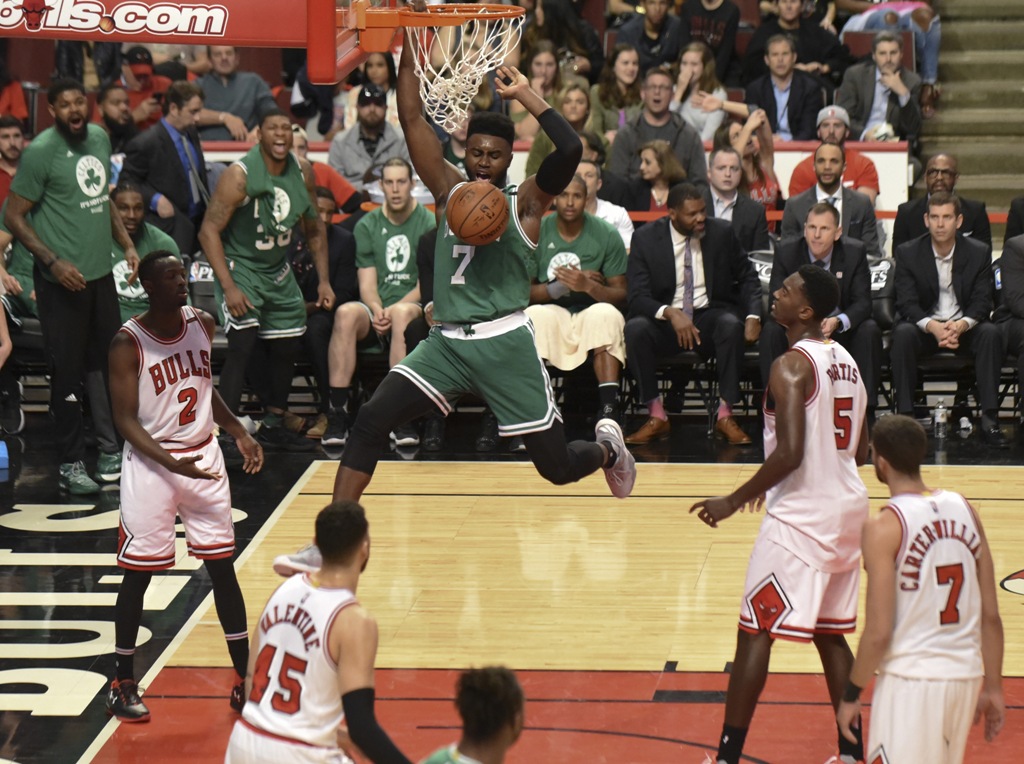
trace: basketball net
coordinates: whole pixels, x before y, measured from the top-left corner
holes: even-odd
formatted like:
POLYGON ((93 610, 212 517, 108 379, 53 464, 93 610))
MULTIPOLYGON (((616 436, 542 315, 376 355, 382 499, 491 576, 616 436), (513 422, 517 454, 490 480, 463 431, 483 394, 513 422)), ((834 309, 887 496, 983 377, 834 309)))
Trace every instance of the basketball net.
POLYGON ((510 52, 519 45, 522 29, 522 7, 454 4, 429 6, 425 15, 442 16, 449 14, 463 17, 465 22, 458 26, 450 26, 450 20, 437 18, 437 26, 410 25, 406 27, 408 40, 413 47, 416 74, 419 79, 419 90, 426 114, 447 133, 455 132, 462 124, 484 78, 505 62, 510 52))

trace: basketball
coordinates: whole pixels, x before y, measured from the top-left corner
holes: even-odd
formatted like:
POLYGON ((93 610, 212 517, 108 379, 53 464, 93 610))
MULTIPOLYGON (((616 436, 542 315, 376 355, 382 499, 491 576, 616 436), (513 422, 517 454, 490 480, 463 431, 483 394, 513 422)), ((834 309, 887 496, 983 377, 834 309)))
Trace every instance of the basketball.
POLYGON ((483 246, 496 240, 506 229, 510 214, 508 202, 503 192, 489 181, 481 180, 462 184, 450 194, 446 209, 446 218, 450 229, 461 241, 474 246, 483 246))

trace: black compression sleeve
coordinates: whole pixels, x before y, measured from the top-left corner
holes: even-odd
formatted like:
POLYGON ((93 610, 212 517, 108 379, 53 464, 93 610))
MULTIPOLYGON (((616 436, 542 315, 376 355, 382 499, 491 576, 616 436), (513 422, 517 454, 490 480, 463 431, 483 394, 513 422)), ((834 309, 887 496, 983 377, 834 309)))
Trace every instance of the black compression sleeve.
POLYGON ((390 739, 385 731, 379 726, 374 713, 375 692, 373 688, 363 688, 346 693, 342 698, 345 720, 352 742, 375 764, 412 764, 390 739))
POLYGON ((562 192, 572 179, 578 168, 582 155, 582 142, 571 126, 557 110, 549 108, 537 118, 541 127, 554 144, 554 151, 544 159, 536 175, 537 186, 543 192, 555 197, 562 192))

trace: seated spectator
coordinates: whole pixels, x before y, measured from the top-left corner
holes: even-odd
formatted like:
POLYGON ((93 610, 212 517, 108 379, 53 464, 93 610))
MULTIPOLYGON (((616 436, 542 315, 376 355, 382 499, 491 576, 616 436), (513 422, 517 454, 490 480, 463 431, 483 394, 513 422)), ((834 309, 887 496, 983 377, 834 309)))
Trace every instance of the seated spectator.
POLYGON ((535 0, 534 23, 525 25, 522 42, 523 51, 528 56, 535 50, 541 41, 552 41, 558 44, 557 54, 560 61, 565 61, 566 73, 584 78, 589 85, 595 82, 603 66, 605 57, 601 41, 594 27, 578 15, 571 0, 535 0))
POLYGON ((23 127, 28 124, 29 112, 21 82, 14 78, 9 71, 5 62, 0 58, 0 116, 11 116, 19 120, 23 127))
POLYGON ((158 75, 166 77, 172 81, 184 80, 197 78, 208 73, 212 65, 205 45, 186 45, 147 43, 145 47, 149 50, 152 56, 154 67, 154 72, 158 75))
MULTIPOLYGON (((310 160, 308 156, 308 138, 305 130, 300 125, 292 124, 293 138, 293 152, 296 157, 309 161, 314 174, 314 180, 316 187, 326 187, 332 193, 337 209, 347 214, 352 214, 360 211, 365 196, 359 192, 334 169, 325 163, 310 160)), ((341 222, 332 219, 331 223, 341 222)))
POLYGON ((905 69, 902 64, 902 38, 884 30, 875 36, 872 46, 872 60, 856 64, 848 68, 836 96, 836 105, 843 107, 850 116, 852 134, 860 141, 901 140, 915 142, 920 134, 922 117, 919 99, 921 80, 915 73, 905 69))
MULTIPOLYGON (((527 59, 524 71, 530 80, 531 88, 554 108, 558 108, 558 95, 562 89, 563 83, 554 42, 542 40, 535 45, 527 59)), ((518 141, 532 142, 540 130, 539 122, 517 101, 512 100, 509 107, 509 114, 515 125, 515 136, 518 141)))
POLYGON ((877 222, 873 206, 866 196, 842 185, 842 178, 845 162, 843 148, 834 144, 820 144, 814 154, 814 168, 817 182, 814 187, 789 199, 786 204, 781 227, 781 236, 783 240, 798 238, 803 235, 808 214, 816 203, 827 202, 835 208, 839 215, 839 225, 845 237, 863 242, 869 256, 877 258, 883 255, 878 238, 877 222))
MULTIPOLYGON (((320 442, 326 446, 343 446, 348 438, 352 409, 352 381, 356 367, 357 348, 364 340, 388 353, 389 369, 406 357, 405 332, 408 325, 422 313, 414 247, 426 231, 435 226, 435 216, 412 198, 412 168, 407 159, 393 157, 384 163, 380 182, 384 193, 384 205, 361 219, 356 226, 356 264, 358 268, 359 301, 342 304, 336 311, 329 349, 330 391, 330 407, 327 426, 320 442)), ((405 425, 391 434, 397 446, 418 446, 419 438, 414 426, 405 425)))
POLYGON ((205 159, 196 126, 204 107, 203 92, 195 83, 179 81, 170 85, 163 102, 163 119, 128 143, 123 174, 126 179, 131 179, 143 191, 147 222, 170 236, 176 243, 175 251, 190 255, 198 249, 197 233, 207 208, 210 195, 205 159))
MULTIPOLYGON (((1015 356, 1017 360, 1018 378, 1018 386, 1024 386, 1024 235, 1018 234, 1005 240, 1000 262, 1001 286, 1001 301, 992 318, 1001 331, 1007 357, 1015 356)), ((1021 409, 1018 413, 1018 439, 1024 443, 1024 397, 1020 397, 1021 409)))
POLYGON ((338 135, 331 141, 328 157, 328 164, 337 171, 358 191, 363 191, 366 184, 374 180, 374 171, 393 158, 410 159, 404 136, 385 120, 386 108, 386 94, 374 85, 365 85, 360 90, 357 100, 357 119, 354 125, 338 135))
POLYGON ((5 202, 13 179, 18 169, 24 145, 23 123, 12 115, 2 115, 0 119, 0 206, 5 202))
POLYGON ((590 90, 591 110, 590 129, 602 137, 609 146, 613 141, 618 130, 638 115, 642 107, 641 98, 639 56, 636 48, 628 44, 619 42, 612 51, 598 81, 590 90))
POLYGON ((922 116, 927 119, 935 115, 935 104, 939 96, 938 79, 938 61, 941 42, 941 26, 938 14, 927 2, 871 2, 867 0, 836 0, 839 11, 847 11, 855 14, 846 21, 842 32, 887 30, 894 31, 912 31, 920 76, 923 83, 919 98, 922 116))
MULTIPOLYGON (((836 17, 836 5, 835 0, 803 0, 801 7, 802 17, 812 21, 833 34, 838 33, 835 23, 836 17)), ((764 20, 779 15, 779 5, 778 0, 761 0, 759 7, 764 20)))
MULTIPOLYGON (((112 154, 124 154, 128 143, 141 131, 132 116, 129 93, 123 84, 116 83, 103 87, 98 94, 93 119, 107 133, 111 143, 112 154)), ((115 185, 117 180, 112 173, 111 183, 115 185)))
POLYGON ((619 419, 618 393, 625 354, 623 310, 626 306, 627 292, 626 280, 627 256, 620 238, 609 224, 586 212, 587 190, 585 181, 577 175, 554 201, 556 214, 543 218, 536 253, 537 267, 526 313, 532 322, 539 355, 557 369, 568 371, 576 369, 591 356, 594 372, 598 382, 599 408, 595 419, 619 419))
MULTIPOLYGON (((910 240, 923 236, 927 233, 926 219, 928 214, 928 198, 919 198, 899 204, 893 228, 893 250, 910 240)), ((963 220, 957 234, 979 241, 985 245, 990 253, 993 247, 990 223, 985 202, 980 200, 973 200, 957 195, 963 220)), ((924 175, 928 196, 942 192, 953 194, 959 176, 957 159, 949 154, 941 153, 933 156, 928 160, 924 175)))
POLYGON ((727 98, 727 93, 716 77, 713 56, 706 44, 698 41, 689 43, 684 49, 680 57, 678 77, 670 109, 679 114, 699 132, 703 141, 711 141, 725 118, 725 111, 719 110, 708 112, 703 109, 703 98, 709 95, 724 102, 727 98))
POLYGON ((55 68, 58 78, 74 80, 83 83, 86 92, 95 92, 106 86, 115 82, 120 82, 123 75, 121 47, 121 42, 101 42, 67 41, 61 40, 55 44, 55 68))
MULTIPOLYGON (((397 74, 394 57, 389 53, 370 53, 362 67, 362 80, 360 84, 373 84, 386 94, 387 105, 385 118, 391 125, 400 130, 397 107, 397 74)), ((341 92, 345 104, 343 121, 338 129, 345 129, 357 122, 359 87, 354 87, 350 90, 341 92)), ((334 137, 332 133, 330 137, 324 136, 327 141, 334 137)))
MULTIPOLYGON (((769 292, 771 302, 787 277, 809 262, 827 269, 837 278, 840 290, 839 301, 833 315, 823 321, 822 328, 825 338, 834 340, 850 351, 858 365, 867 394, 869 422, 873 422, 881 377, 882 337, 880 329, 872 317, 871 276, 865 247, 860 241, 846 237, 840 225, 838 209, 826 202, 817 202, 809 209, 801 237, 782 242, 776 249, 773 258, 769 292)), ((769 317, 764 326, 759 342, 759 351, 762 380, 766 386, 772 362, 788 348, 785 329, 769 317)))
POLYGON ((1011 239, 1024 233, 1024 196, 1014 198, 1011 202, 1007 220, 1004 238, 1004 244, 1011 239))
POLYGON ((618 232, 621 237, 627 253, 629 252, 634 231, 634 226, 628 212, 624 207, 602 199, 598 195, 603 186, 603 172, 599 163, 594 159, 583 158, 579 164, 578 173, 587 186, 587 197, 586 212, 612 225, 618 232))
MULTIPOLYGON (((591 110, 590 96, 587 87, 581 84, 575 83, 565 88, 560 95, 558 109, 562 115, 575 131, 585 130, 591 110)), ((526 177, 536 174, 542 162, 554 149, 554 144, 545 132, 540 131, 534 140, 529 152, 526 163, 526 177)))
MULTIPOLYGON (((766 212, 778 209, 781 196, 781 189, 774 168, 774 145, 766 114, 761 108, 751 114, 744 124, 733 122, 722 126, 716 134, 714 144, 715 148, 730 146, 740 154, 743 163, 744 177, 740 190, 765 208, 766 212)), ((769 225, 769 231, 774 231, 776 226, 773 221, 769 225)))
MULTIPOLYGON (((118 214, 124 227, 141 258, 153 251, 163 250, 177 254, 181 251, 172 238, 157 228, 145 222, 146 209, 144 202, 142 189, 131 180, 123 179, 111 194, 111 203, 118 214)), ((124 250, 115 239, 112 254, 113 275, 122 322, 147 310, 149 306, 149 298, 138 279, 130 282, 131 271, 124 258, 124 250)))
POLYGON ((153 60, 149 51, 144 46, 133 46, 125 52, 123 60, 124 74, 122 80, 128 95, 132 118, 141 131, 159 122, 161 115, 161 101, 171 83, 170 79, 154 74, 153 60))
POLYGON ((13 241, 13 237, 0 220, 0 288, 0 301, 9 318, 9 322, 16 327, 20 327, 23 318, 38 318, 34 281, 33 256, 21 247, 10 247, 13 241))
POLYGON ((764 207, 739 191, 743 178, 742 160, 738 152, 730 146, 713 149, 709 162, 709 188, 703 190, 707 213, 712 217, 730 222, 742 246, 748 253, 769 250, 771 246, 767 221, 764 207))
POLYGON ((1007 448, 1008 442, 998 426, 998 385, 1004 352, 1002 333, 989 319, 993 306, 993 281, 990 255, 983 243, 957 234, 962 218, 959 199, 953 194, 938 191, 928 198, 927 236, 911 240, 896 248, 895 291, 899 321, 893 330, 890 355, 896 413, 913 416, 915 395, 917 390, 919 358, 944 350, 973 357, 978 399, 982 413, 981 434, 984 442, 999 448, 1007 448))
POLYGON ((745 95, 748 112, 759 107, 765 110, 772 133, 784 141, 811 140, 815 137, 815 117, 824 104, 821 85, 815 78, 796 68, 796 51, 793 40, 787 35, 776 35, 768 40, 766 53, 764 59, 770 72, 754 80, 747 86, 745 95))
POLYGON ((685 35, 688 30, 690 40, 699 40, 705 42, 715 55, 716 63, 716 76, 720 82, 729 83, 738 81, 738 73, 732 74, 734 52, 740 17, 739 8, 730 0, 684 0, 679 11, 685 35))
POLYGON ((667 438, 671 429, 657 385, 657 358, 694 350, 705 358, 715 358, 720 397, 716 431, 734 446, 752 443, 732 416, 732 406, 740 402, 740 374, 746 342, 755 343, 760 333, 762 298, 759 277, 728 222, 708 218, 702 191, 691 184, 682 184, 671 190, 668 216, 638 229, 628 263, 629 318, 625 328, 627 363, 639 385, 640 399, 648 408, 650 418, 625 440, 633 446, 667 438))
POLYGON ((707 181, 707 170, 703 144, 697 131, 680 116, 671 112, 670 106, 674 82, 674 78, 668 69, 656 67, 646 72, 642 90, 643 108, 639 114, 620 129, 612 145, 608 168, 615 174, 629 178, 638 178, 640 174, 640 148, 650 140, 664 140, 668 142, 691 183, 705 185, 707 181))
POLYGON ((743 61, 743 82, 748 83, 768 73, 765 57, 768 39, 779 34, 788 35, 794 40, 797 58, 797 69, 816 77, 830 94, 841 81, 842 75, 851 62, 849 50, 842 44, 834 33, 824 28, 812 17, 805 17, 803 13, 804 0, 777 0, 778 15, 765 20, 757 29, 747 48, 743 61))
POLYGON ((640 71, 645 72, 653 66, 666 65, 674 65, 681 53, 682 48, 690 39, 689 31, 684 28, 679 18, 669 12, 669 0, 643 0, 642 5, 644 12, 636 14, 622 25, 616 38, 618 43, 632 46, 638 52, 640 71))
MULTIPOLYGON (((846 162, 842 180, 844 187, 851 188, 867 196, 874 205, 880 190, 878 173, 873 161, 867 157, 845 146, 849 133, 850 118, 845 109, 838 106, 826 106, 817 114, 817 136, 821 142, 840 146, 844 150, 846 162)), ((794 169, 790 179, 789 196, 792 197, 805 191, 813 186, 817 180, 814 171, 814 157, 811 155, 800 161, 794 169)))
POLYGON ((267 83, 255 73, 239 70, 240 57, 235 47, 229 46, 210 46, 208 50, 212 69, 196 81, 205 95, 205 104, 199 120, 201 138, 205 141, 255 141, 255 131, 264 115, 277 109, 276 102, 267 83))
POLYGON ((629 182, 623 177, 605 168, 606 148, 601 138, 592 132, 584 131, 576 134, 580 137, 583 147, 582 160, 592 161, 602 168, 602 182, 599 193, 600 199, 605 200, 623 208, 628 201, 630 190, 629 182))
POLYGON ((630 211, 667 212, 670 188, 686 180, 686 174, 673 153, 670 145, 665 140, 653 140, 644 144, 640 151, 640 176, 632 181, 632 186, 630 202, 625 207, 630 211))

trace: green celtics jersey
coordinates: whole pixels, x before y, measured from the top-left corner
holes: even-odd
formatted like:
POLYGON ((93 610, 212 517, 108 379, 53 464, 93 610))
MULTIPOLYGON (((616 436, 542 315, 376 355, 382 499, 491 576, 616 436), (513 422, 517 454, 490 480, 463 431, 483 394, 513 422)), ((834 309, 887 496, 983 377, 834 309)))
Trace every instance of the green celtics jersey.
POLYGON ((416 253, 419 240, 422 235, 435 227, 435 215, 419 204, 401 225, 395 225, 386 217, 382 208, 376 209, 359 220, 355 227, 356 251, 356 264, 358 268, 376 267, 378 292, 382 306, 387 307, 399 301, 416 285, 418 277, 416 253))
POLYGON ((228 260, 242 262, 251 270, 273 274, 280 272, 286 261, 294 225, 298 223, 300 217, 315 218, 316 211, 311 202, 298 161, 289 155, 283 175, 270 175, 260 151, 261 146, 257 145, 236 162, 246 172, 247 180, 245 200, 235 211, 222 234, 222 243, 228 260))
MULTIPOLYGON (((35 203, 28 216, 28 220, 42 241, 57 255, 75 265, 88 282, 110 274, 112 237, 108 185, 111 148, 107 135, 98 125, 88 124, 85 138, 79 142, 70 142, 54 127, 46 129, 24 149, 19 167, 11 186, 11 191, 35 203)), ((28 251, 20 242, 15 246, 31 259, 28 251)), ((55 280, 49 273, 44 272, 45 279, 55 280)))
POLYGON ((456 744, 451 744, 449 746, 439 749, 421 762, 421 764, 480 764, 477 761, 459 753, 456 744))
MULTIPOLYGON (((138 278, 132 285, 128 283, 130 269, 124 259, 124 250, 114 241, 111 255, 113 272, 122 321, 142 313, 148 309, 149 303, 148 298, 138 278)), ((170 236, 153 226, 143 223, 140 238, 134 242, 140 260, 148 254, 158 250, 167 250, 179 256, 179 248, 170 236)))
MULTIPOLYGON (((627 269, 627 254, 621 237, 612 225, 584 211, 583 229, 573 241, 568 242, 559 234, 556 215, 549 215, 542 220, 539 241, 535 256, 537 264, 536 278, 543 283, 553 280, 555 268, 564 266, 599 272, 606 278, 625 274, 627 269)), ((574 312, 594 304, 593 298, 582 292, 571 292, 555 302, 574 312)))
POLYGON ((533 244, 521 229, 517 211, 517 187, 508 185, 504 191, 510 210, 510 218, 507 228, 495 242, 482 246, 471 246, 460 241, 451 231, 445 222, 436 240, 434 270, 434 319, 442 322, 465 324, 492 321, 522 310, 528 305, 531 281, 533 244))

